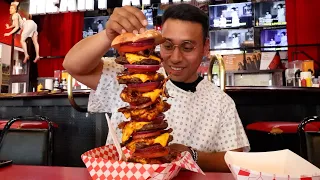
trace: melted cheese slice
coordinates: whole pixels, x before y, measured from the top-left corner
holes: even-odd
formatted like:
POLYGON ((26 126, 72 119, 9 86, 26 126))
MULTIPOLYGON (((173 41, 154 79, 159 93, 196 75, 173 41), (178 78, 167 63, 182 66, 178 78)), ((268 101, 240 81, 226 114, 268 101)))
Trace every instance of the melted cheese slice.
POLYGON ((122 142, 126 142, 129 139, 133 132, 134 132, 140 129, 145 125, 151 123, 149 122, 131 122, 129 123, 124 127, 123 132, 122 138, 122 142))
POLYGON ((169 133, 165 133, 161 135, 156 138, 155 137, 154 144, 158 143, 162 145, 164 148, 166 146, 169 139, 170 134, 169 133))
POLYGON ((150 59, 155 60, 161 62, 161 59, 155 56, 151 55, 147 57, 135 54, 127 53, 126 52, 125 56, 127 60, 130 64, 132 64, 136 62, 138 62, 145 59, 150 59))
POLYGON ((158 97, 159 97, 161 92, 162 92, 162 89, 156 89, 151 92, 143 93, 142 96, 145 97, 149 97, 153 103, 158 97))
POLYGON ((130 112, 123 112, 124 115, 126 119, 130 118, 131 116, 130 112))
POLYGON ((159 136, 154 139, 153 138, 141 139, 137 139, 132 141, 126 146, 129 150, 134 152, 136 148, 136 143, 143 142, 147 145, 152 145, 158 143, 162 146, 165 147, 167 145, 170 135, 169 133, 165 133, 159 136))
MULTIPOLYGON (((162 91, 162 89, 156 89, 150 92, 149 92, 144 93, 140 96, 150 98, 153 103, 160 95, 162 91)), ((127 93, 122 92, 120 95, 121 98, 126 99, 128 95, 127 94, 127 93)))
POLYGON ((124 75, 119 78, 123 79, 127 79, 136 78, 140 79, 143 83, 147 81, 153 81, 157 79, 158 79, 158 74, 153 75, 141 74, 133 74, 131 75, 124 75))

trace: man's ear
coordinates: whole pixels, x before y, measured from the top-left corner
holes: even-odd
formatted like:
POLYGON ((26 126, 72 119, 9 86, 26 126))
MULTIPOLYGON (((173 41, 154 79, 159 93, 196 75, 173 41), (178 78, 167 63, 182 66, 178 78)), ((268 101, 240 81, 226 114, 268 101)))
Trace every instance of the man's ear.
POLYGON ((204 46, 204 52, 203 56, 208 57, 209 57, 210 51, 210 42, 209 38, 206 38, 206 40, 204 46))

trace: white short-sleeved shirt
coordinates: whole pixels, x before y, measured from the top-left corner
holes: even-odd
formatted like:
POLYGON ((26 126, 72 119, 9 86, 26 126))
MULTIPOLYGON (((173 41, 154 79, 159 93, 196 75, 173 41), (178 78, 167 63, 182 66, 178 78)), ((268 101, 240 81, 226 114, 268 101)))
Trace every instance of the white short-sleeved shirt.
MULTIPOLYGON (((234 101, 231 98, 212 83, 204 79, 197 86, 195 92, 188 92, 177 87, 169 80, 166 86, 171 97, 167 102, 172 105, 168 111, 164 113, 169 125, 173 130, 173 139, 172 143, 178 143, 193 147, 200 151, 209 152, 217 152, 243 148, 249 149, 249 143, 242 124, 236 109, 234 101)), ((90 95, 88 108, 89 112, 107 112, 112 113, 111 119, 113 127, 115 128, 119 139, 121 139, 121 131, 116 127, 120 122, 127 120, 122 113, 117 112, 118 109, 128 105, 128 103, 123 102, 119 96, 125 85, 119 85, 116 79, 116 73, 123 71, 123 66, 115 63, 114 58, 110 58, 104 61, 104 66, 100 81, 97 87, 96 91, 92 91, 90 95)), ((112 144, 113 142, 109 134, 106 142, 112 144)), ((165 72, 162 68, 158 71, 165 72)))

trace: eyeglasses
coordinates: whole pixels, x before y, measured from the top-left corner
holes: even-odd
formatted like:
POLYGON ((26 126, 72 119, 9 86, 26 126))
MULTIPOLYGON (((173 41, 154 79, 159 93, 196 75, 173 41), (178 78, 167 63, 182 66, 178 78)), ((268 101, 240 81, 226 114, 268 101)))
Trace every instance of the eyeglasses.
POLYGON ((174 45, 171 41, 167 40, 165 42, 160 45, 160 47, 162 47, 164 51, 170 53, 168 52, 173 52, 176 47, 178 47, 180 51, 180 52, 185 53, 189 53, 193 51, 196 47, 191 41, 185 41, 178 45, 174 45))

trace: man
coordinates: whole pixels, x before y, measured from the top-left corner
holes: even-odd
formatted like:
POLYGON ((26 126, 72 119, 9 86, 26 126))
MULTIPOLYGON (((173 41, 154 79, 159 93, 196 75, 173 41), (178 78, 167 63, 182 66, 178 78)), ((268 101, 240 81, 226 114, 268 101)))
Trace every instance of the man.
MULTIPOLYGON (((165 113, 169 126, 174 129, 172 134, 174 139, 170 146, 174 149, 180 151, 188 151, 193 154, 198 154, 197 162, 204 171, 218 171, 223 172, 230 171, 224 160, 225 152, 229 150, 242 151, 250 146, 249 144, 234 103, 232 99, 217 87, 210 82, 198 76, 197 71, 203 57, 208 53, 207 51, 209 42, 207 38, 208 34, 208 17, 199 9, 193 6, 186 4, 180 4, 169 7, 164 13, 163 18, 162 35, 166 38, 166 42, 160 46, 160 52, 163 59, 163 64, 164 70, 159 70, 171 74, 170 79, 167 83, 168 94, 172 97, 167 101, 171 105, 171 109, 165 113)), ((95 90, 90 96, 89 103, 89 110, 92 112, 112 112, 111 120, 114 127, 125 119, 123 115, 117 112, 118 108, 126 106, 119 96, 123 86, 120 86, 116 80, 116 72, 121 72, 124 68, 111 60, 103 62, 101 58, 105 52, 109 49, 112 41, 118 34, 125 32, 138 32, 144 31, 147 22, 142 12, 134 7, 126 6, 124 7, 115 9, 106 25, 106 30, 96 35, 84 39, 74 46, 67 55, 63 65, 73 77, 95 90)), ((113 143, 109 135, 106 143, 113 143)), ((117 131, 120 139, 121 132, 117 131)))

